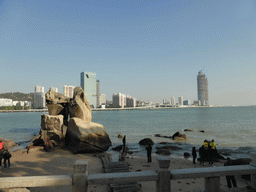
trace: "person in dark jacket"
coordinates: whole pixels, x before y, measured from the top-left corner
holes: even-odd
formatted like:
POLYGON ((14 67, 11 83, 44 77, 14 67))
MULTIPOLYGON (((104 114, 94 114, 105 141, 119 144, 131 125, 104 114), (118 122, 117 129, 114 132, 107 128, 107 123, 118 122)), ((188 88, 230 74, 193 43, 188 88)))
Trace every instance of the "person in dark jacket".
POLYGON ((3 153, 4 163, 4 168, 9 168, 10 166, 10 159, 12 155, 11 155, 7 149, 4 149, 3 153), (6 160, 8 163, 8 167, 6 164, 6 160))
POLYGON ((206 165, 204 164, 205 158, 205 149, 203 144, 199 149, 200 163, 201 164, 206 165))
POLYGON ((195 146, 194 148, 193 146, 192 150, 193 164, 196 164, 196 162, 195 162, 197 155, 195 146))
POLYGON ((148 162, 149 162, 153 161, 151 159, 152 147, 150 144, 147 148, 146 146, 147 154, 148 162))
MULTIPOLYGON (((236 181, 234 176, 233 175, 229 175, 229 177, 227 174, 226 179, 228 188, 231 188, 232 187, 231 182, 233 183, 233 187, 237 187, 236 181)), ((227 158, 227 162, 223 165, 226 166, 232 166, 232 162, 231 162, 230 158, 227 158)))

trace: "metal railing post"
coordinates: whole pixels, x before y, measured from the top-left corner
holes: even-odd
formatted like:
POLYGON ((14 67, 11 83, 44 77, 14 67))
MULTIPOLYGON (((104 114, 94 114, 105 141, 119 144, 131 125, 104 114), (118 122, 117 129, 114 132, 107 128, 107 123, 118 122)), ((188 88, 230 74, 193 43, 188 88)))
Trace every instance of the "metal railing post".
POLYGON ((72 191, 75 192, 87 192, 88 186, 87 180, 88 174, 87 168, 88 164, 88 162, 84 160, 77 160, 73 166, 74 172, 74 174, 72 180, 72 191))
POLYGON ((170 163, 170 159, 168 157, 160 156, 156 158, 157 159, 159 163, 159 167, 157 171, 158 175, 158 180, 156 182, 156 192, 170 192, 171 184, 170 178, 171 174, 169 169, 170 163))

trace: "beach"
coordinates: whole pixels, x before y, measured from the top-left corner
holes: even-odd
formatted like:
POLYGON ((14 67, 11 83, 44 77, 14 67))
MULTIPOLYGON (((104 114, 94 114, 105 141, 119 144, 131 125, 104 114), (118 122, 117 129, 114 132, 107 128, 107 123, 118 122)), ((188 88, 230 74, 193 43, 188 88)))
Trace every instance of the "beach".
MULTIPOLYGON (((103 166, 101 159, 95 153, 87 154, 73 154, 69 151, 64 149, 58 149, 52 152, 38 151, 26 154, 26 150, 19 150, 12 153, 11 166, 9 169, 0 169, 0 177, 34 176, 53 175, 73 175, 73 165, 76 160, 84 160, 88 161, 88 173, 91 174, 104 173, 103 166)), ((151 164, 147 162, 146 156, 139 156, 129 155, 124 159, 129 165, 131 172, 141 171, 156 170, 158 166, 157 158, 153 156, 151 164)), ((175 180, 171 181, 171 191, 187 191, 200 190, 204 189, 204 178, 195 178, 193 179, 175 180)), ((170 156, 171 163, 170 165, 170 169, 176 169, 197 168, 210 167, 208 164, 204 165, 200 165, 198 161, 195 165, 191 162, 192 158, 187 159, 181 158, 174 158, 170 156)), ((30 191, 35 192, 44 192, 53 191, 58 192, 63 191, 65 192, 72 191, 72 186, 56 186, 58 187, 30 188, 30 191)), ((156 192, 156 182, 141 182, 142 190, 144 192, 156 192)), ((111 191, 107 185, 90 185, 88 189, 89 192, 106 192, 111 191)), ((239 188, 249 186, 249 182, 240 178, 240 177, 236 176, 237 184, 239 188)), ((221 177, 221 189, 223 190, 232 191, 228 190, 225 177, 221 177)), ((223 166, 223 163, 215 162, 213 166, 223 166)), ((101 154, 110 155, 107 153, 101 153, 101 154)), ((9 190, 0 190, 4 192, 9 190)))

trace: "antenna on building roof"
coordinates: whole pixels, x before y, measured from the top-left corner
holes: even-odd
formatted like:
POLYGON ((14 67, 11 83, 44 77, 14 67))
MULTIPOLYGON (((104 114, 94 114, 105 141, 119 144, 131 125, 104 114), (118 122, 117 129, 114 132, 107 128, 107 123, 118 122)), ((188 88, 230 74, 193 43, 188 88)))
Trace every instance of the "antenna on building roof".
POLYGON ((202 72, 205 66, 203 66, 203 68, 198 72, 202 72))

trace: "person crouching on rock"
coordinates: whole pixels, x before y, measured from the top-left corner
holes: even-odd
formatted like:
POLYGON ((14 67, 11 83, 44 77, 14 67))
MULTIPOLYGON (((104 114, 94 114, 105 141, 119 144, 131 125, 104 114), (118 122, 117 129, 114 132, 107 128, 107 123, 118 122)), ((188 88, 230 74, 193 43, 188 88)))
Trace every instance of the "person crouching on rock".
POLYGON ((197 155, 195 146, 194 148, 193 146, 192 150, 193 164, 196 164, 196 162, 195 162, 197 155))
POLYGON ((7 149, 4 149, 3 153, 4 163, 4 168, 9 168, 10 166, 10 159, 12 156, 7 149), (6 165, 6 161, 8 161, 8 166, 6 165))

